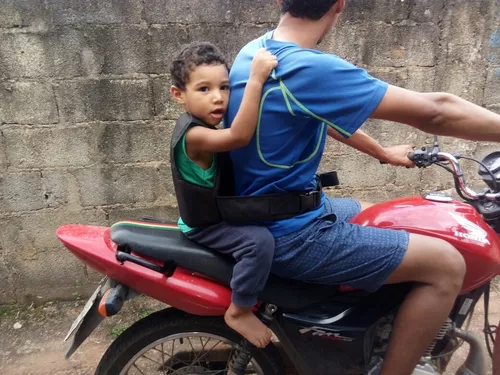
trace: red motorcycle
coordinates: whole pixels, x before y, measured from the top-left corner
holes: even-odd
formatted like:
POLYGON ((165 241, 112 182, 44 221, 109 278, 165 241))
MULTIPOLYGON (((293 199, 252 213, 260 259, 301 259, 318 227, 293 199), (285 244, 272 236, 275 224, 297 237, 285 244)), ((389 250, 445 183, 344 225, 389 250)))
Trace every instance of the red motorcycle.
MULTIPOLYGON (((279 375, 292 372, 302 375, 321 374, 374 374, 387 349, 395 313, 412 285, 406 284, 384 286, 373 294, 343 286, 315 285, 271 276, 254 313, 275 332, 273 342, 262 350, 258 350, 224 324, 223 315, 230 303, 230 282, 234 261, 188 241, 174 224, 152 219, 117 222, 111 228, 79 225, 63 225, 56 234, 66 247, 83 262, 106 276, 72 326, 66 338, 74 335, 66 356, 70 357, 104 318, 118 313, 127 299, 143 294, 172 306, 139 320, 116 339, 107 350, 97 368, 95 375, 155 374, 172 375, 244 374, 279 375)), ((358 224, 397 229, 444 239, 454 245, 463 255, 467 264, 467 272, 462 290, 449 316, 412 375, 436 375, 444 372, 453 354, 464 341, 470 345, 468 358, 457 373, 461 375, 485 375, 487 352, 483 342, 465 328, 478 300, 483 296, 485 305, 485 339, 494 363, 500 363, 500 350, 491 350, 494 331, 488 321, 490 282, 500 271, 500 151, 488 155, 480 164, 479 173, 488 188, 478 193, 466 184, 459 160, 471 158, 440 152, 436 137, 433 147, 419 149, 408 157, 420 168, 437 165, 452 173, 457 192, 465 202, 460 202, 442 193, 430 193, 420 197, 397 199, 376 205, 360 213, 353 221, 358 224)))

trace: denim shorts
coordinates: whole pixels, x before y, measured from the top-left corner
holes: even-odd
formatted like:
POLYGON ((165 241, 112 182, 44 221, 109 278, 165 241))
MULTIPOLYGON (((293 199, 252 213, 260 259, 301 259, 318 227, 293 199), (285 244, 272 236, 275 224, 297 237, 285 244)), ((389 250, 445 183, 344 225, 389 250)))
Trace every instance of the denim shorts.
POLYGON ((346 285, 372 292, 380 288, 400 264, 407 250, 409 241, 409 233, 402 231, 362 226, 348 222, 361 211, 360 203, 352 199, 338 198, 327 198, 325 202, 325 211, 323 215, 316 219, 305 227, 298 231, 275 239, 275 253, 271 272, 279 276, 312 283, 338 285, 346 285))

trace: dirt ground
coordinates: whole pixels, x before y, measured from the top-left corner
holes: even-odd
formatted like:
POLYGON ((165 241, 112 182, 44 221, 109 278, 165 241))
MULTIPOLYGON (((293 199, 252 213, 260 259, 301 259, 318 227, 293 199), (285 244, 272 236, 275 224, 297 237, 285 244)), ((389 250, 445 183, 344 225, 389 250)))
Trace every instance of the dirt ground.
MULTIPOLYGON (((92 375, 100 359, 111 342, 133 322, 164 306, 143 297, 139 297, 129 302, 119 315, 105 320, 101 325, 69 360, 64 359, 64 355, 67 345, 63 340, 72 322, 79 314, 85 301, 73 302, 58 302, 46 304, 42 306, 25 308, 0 308, 0 375, 92 375)), ((490 321, 493 325, 500 320, 500 294, 497 290, 491 294, 490 315, 490 321)), ((481 300, 477 306, 469 329, 480 334, 483 326, 483 304, 481 300)), ((453 362, 446 375, 455 374, 456 369, 463 363, 467 354, 467 345, 463 345, 455 355, 453 362)), ((486 375, 492 374, 490 369, 486 375)))

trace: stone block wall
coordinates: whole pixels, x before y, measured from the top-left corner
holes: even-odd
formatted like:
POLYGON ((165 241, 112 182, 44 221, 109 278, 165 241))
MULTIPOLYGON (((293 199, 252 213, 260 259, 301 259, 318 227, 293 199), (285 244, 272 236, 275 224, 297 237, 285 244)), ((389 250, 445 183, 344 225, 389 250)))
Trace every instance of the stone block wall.
MULTIPOLYGON (((150 215, 176 220, 177 210, 168 164, 169 138, 179 110, 169 99, 169 66, 172 55, 182 44, 196 39, 216 42, 232 60, 241 46, 275 26, 280 14, 273 0, 1 0, 0 7, 0 277, 0 304, 71 298, 87 295, 100 277, 88 269, 65 250, 55 237, 56 228, 65 223, 108 225, 120 219, 150 215)), ((322 44, 322 49, 339 55, 393 84, 421 91, 449 91, 495 111, 500 110, 500 3, 495 0, 350 0, 341 23, 322 44)), ((322 169, 339 171, 343 187, 330 193, 375 201, 451 187, 451 179, 444 172, 399 169, 385 166, 338 143, 329 142, 322 169)), ((363 129, 386 145, 400 143, 425 144, 431 137, 405 126, 370 120, 363 129)), ((496 145, 443 139, 443 147, 477 156, 495 149, 496 145)), ((473 179, 476 167, 471 167, 467 172, 473 179)))

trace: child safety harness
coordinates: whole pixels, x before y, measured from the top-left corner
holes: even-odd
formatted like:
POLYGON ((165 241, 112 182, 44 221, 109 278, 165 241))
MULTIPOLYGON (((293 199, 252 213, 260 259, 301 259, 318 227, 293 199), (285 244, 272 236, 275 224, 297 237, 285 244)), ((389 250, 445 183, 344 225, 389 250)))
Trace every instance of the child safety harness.
POLYGON ((215 183, 213 188, 203 187, 184 180, 181 176, 176 164, 174 149, 191 126, 201 126, 214 129, 187 113, 178 118, 172 137, 170 155, 170 161, 174 186, 181 216, 184 223, 191 227, 201 227, 215 224, 223 221, 234 222, 273 221, 291 218, 319 207, 321 203, 323 187, 335 186, 339 184, 337 173, 333 172, 317 175, 317 185, 314 190, 306 191, 300 191, 254 196, 235 196, 232 164, 228 152, 215 153, 216 171, 215 183))

